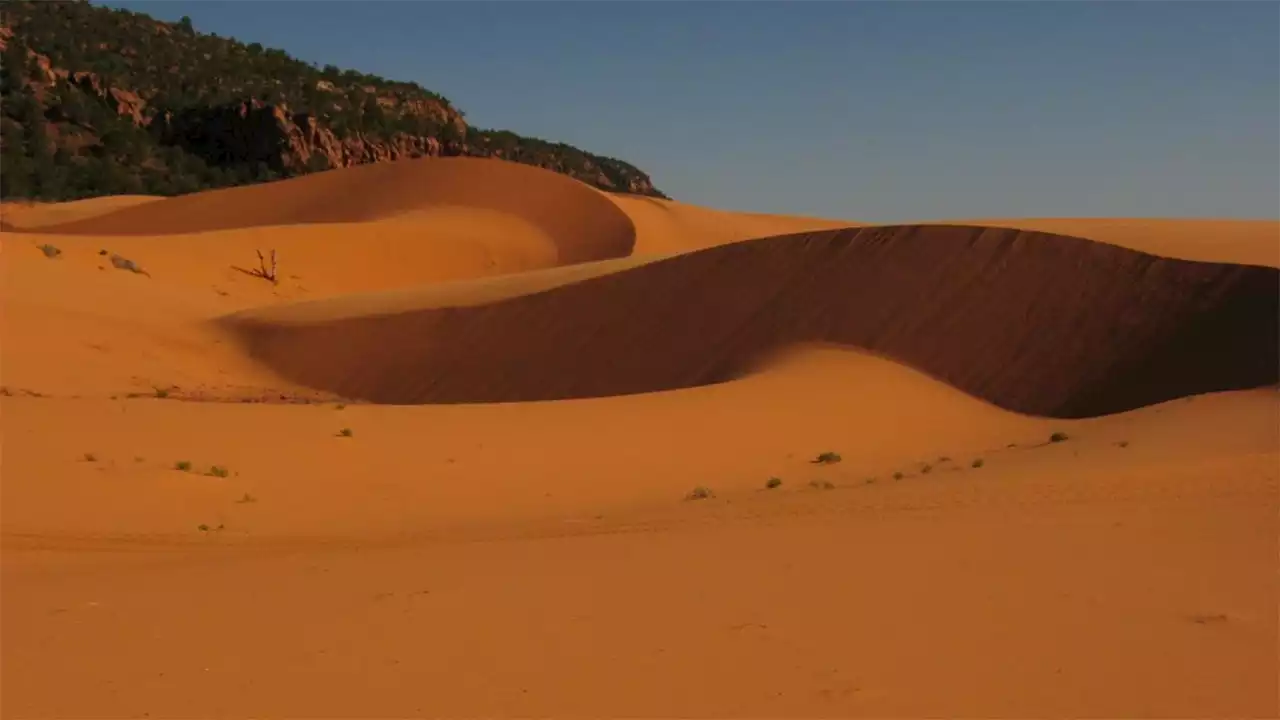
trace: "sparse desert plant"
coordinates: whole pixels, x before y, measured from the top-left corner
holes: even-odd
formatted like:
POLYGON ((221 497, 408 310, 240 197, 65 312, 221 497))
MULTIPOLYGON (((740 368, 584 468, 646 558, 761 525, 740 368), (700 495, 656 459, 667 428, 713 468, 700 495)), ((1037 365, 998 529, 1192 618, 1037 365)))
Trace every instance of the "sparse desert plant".
POLYGON ((937 461, 939 464, 944 463, 951 462, 952 458, 948 456, 940 456, 937 461))
POLYGON ((169 397, 169 390, 161 388, 156 388, 154 392, 154 396, 159 399, 164 399, 169 397))
POLYGON ((229 476, 229 472, 227 468, 215 465, 211 467, 207 474, 210 476, 220 478, 225 478, 229 476))
POLYGON ((767 481, 765 485, 766 489, 774 489, 782 485, 782 480, 777 477, 770 477, 767 481))
POLYGON ((259 261, 259 268, 251 273, 253 275, 269 281, 273 284, 277 284, 277 267, 276 252, 273 248, 269 254, 270 260, 268 265, 267 259, 260 250, 256 250, 259 261))
POLYGON ((820 490, 830 490, 835 488, 834 484, 827 480, 818 480, 817 479, 809 481, 809 487, 820 490))
POLYGON ((983 467, 985 463, 982 458, 977 458, 972 461, 971 467, 975 469, 979 469, 983 467))
POLYGON ((92 463, 97 461, 97 456, 93 453, 87 452, 83 454, 83 461, 92 463))
POLYGON ((203 523, 197 526, 198 531, 207 532, 211 530, 210 526, 203 523))
POLYGON ((101 249, 97 252, 99 256, 107 256, 109 251, 105 249, 101 249))
POLYGON ((836 452, 827 451, 820 454, 811 462, 815 464, 832 464, 840 462, 843 458, 836 452))
POLYGON ((1059 443, 1063 442, 1067 440, 1069 436, 1064 432, 1058 431, 1053 433, 1052 433, 1049 439, 1050 443, 1059 443))
POLYGON ((901 480, 904 478, 904 474, 900 471, 895 471, 892 476, 894 480, 901 480))
POLYGON ((177 461, 174 466, 175 469, 182 472, 189 472, 192 467, 192 462, 183 460, 185 461, 177 461))
POLYGON ((335 410, 342 410, 346 408, 346 404, 340 403, 335 406, 335 410))
POLYGON ((338 432, 338 436, 348 438, 353 437, 353 430, 350 428, 343 428, 338 432))
POLYGON ((686 495, 686 500, 698 500, 714 498, 715 497, 714 493, 710 488, 703 486, 699 486, 694 488, 691 492, 686 495))
POLYGON ((928 474, 932 471, 933 467, 931 464, 926 463, 921 466, 921 474, 928 474))
POLYGON ((133 273, 145 275, 149 277, 151 275, 133 261, 117 254, 110 255, 110 262, 115 269, 127 270, 133 273))
POLYGON ((59 258, 63 252, 58 248, 50 244, 43 244, 37 247, 42 252, 46 258, 55 259, 59 258))

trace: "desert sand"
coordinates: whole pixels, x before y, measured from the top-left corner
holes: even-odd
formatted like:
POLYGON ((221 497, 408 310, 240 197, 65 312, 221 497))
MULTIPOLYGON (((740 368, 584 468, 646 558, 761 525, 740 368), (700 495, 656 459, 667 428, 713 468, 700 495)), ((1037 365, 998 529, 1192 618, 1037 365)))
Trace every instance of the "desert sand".
POLYGON ((405 717, 451 715, 591 717, 1276 716, 1278 695, 1276 538, 1280 536, 1280 222, 1153 219, 938 219, 902 226, 726 212, 655 199, 609 196, 553 173, 498 161, 429 159, 369 166, 170 199, 109 198, 55 206, 4 207, 0 516, 3 717, 405 717), (277 283, 253 275, 274 248, 277 283), (132 259, 145 273, 116 269, 112 256, 132 259))

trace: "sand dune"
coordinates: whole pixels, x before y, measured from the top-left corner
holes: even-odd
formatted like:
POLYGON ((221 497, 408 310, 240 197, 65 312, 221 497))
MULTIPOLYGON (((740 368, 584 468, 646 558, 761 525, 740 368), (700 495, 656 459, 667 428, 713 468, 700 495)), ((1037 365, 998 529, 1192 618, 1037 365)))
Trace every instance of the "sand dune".
POLYGON ((550 173, 488 160, 428 160, 360 168, 173 199, 118 199, 10 210, 0 258, 0 411, 4 434, 0 527, 4 717, 409 716, 1274 716, 1277 710, 1275 537, 1280 530, 1280 397, 1276 387, 1280 291, 1275 223, 1136 220, 1002 220, 876 228, 835 221, 722 212, 673 202, 609 196, 550 173), (247 274, 263 248, 280 251, 277 284, 247 274), (115 270, 100 250, 134 259, 148 274, 115 270), (835 465, 812 462, 828 450, 844 456, 835 465), (715 497, 684 500, 699 485, 715 497))
POLYGON ((1280 222, 1269 220, 1128 218, 1036 218, 1005 219, 947 220, 947 224, 1010 228, 1087 238, 1161 256, 1189 260, 1280 267, 1280 222))
POLYGON ((0 222, 5 230, 20 231, 83 220, 114 212, 120 209, 154 202, 163 199, 155 196, 139 196, 126 195, 100 197, 61 203, 34 203, 14 201, 6 201, 0 204, 0 222))
POLYGON ((356 223, 402 217, 408 214, 456 211, 461 208, 507 215, 540 231, 557 249, 559 261, 565 264, 630 255, 635 240, 632 222, 602 194, 577 181, 557 173, 517 163, 459 158, 425 158, 391 163, 380 163, 309 175, 261 185, 237 187, 171 198, 137 207, 127 208, 88 220, 41 227, 39 231, 63 234, 120 235, 170 235, 255 227, 305 224, 356 223))
POLYGON ((1121 411, 1189 394, 1261 386, 1277 381, 1278 272, 1271 268, 1186 262, 1156 257, 1076 238, 990 229, 904 226, 814 233, 745 242, 684 255, 535 294, 477 307, 375 313, 368 316, 291 323, 280 311, 241 314, 227 320, 256 358, 297 383, 351 397, 389 403, 530 401, 640 393, 720 382, 741 375, 765 355, 794 343, 829 342, 855 346, 902 361, 1001 407, 1038 416, 1080 417, 1121 411))
POLYGON ((618 195, 610 195, 610 199, 631 218, 637 230, 636 254, 666 254, 696 250, 749 239, 799 232, 855 226, 860 223, 844 220, 828 220, 804 217, 728 212, 655 198, 618 195))

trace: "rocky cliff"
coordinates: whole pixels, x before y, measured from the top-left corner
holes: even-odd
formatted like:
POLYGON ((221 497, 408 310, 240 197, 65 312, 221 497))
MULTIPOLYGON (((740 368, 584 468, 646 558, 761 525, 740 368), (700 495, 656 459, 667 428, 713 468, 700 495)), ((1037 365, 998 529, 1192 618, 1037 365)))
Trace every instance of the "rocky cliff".
POLYGON ((0 15, 0 149, 3 153, 0 191, 3 195, 63 199, 132 192, 169 194, 262 181, 359 164, 426 156, 490 157, 539 166, 572 176, 604 190, 664 197, 644 172, 621 160, 595 155, 571 146, 469 125, 464 113, 446 99, 419 86, 328 66, 320 68, 295 60, 281 51, 196 32, 188 19, 170 25, 141 14, 97 7, 78 2, 6 2, 0 15))

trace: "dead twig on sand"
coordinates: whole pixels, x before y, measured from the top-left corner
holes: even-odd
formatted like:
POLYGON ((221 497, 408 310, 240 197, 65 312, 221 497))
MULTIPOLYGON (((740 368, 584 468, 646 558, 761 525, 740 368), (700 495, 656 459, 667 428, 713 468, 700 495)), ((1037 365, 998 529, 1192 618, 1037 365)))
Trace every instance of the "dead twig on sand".
POLYGON ((260 250, 256 251, 259 261, 259 269, 251 272, 250 274, 269 281, 273 284, 278 284, 276 251, 273 248, 270 252, 270 265, 268 268, 267 259, 260 250))

